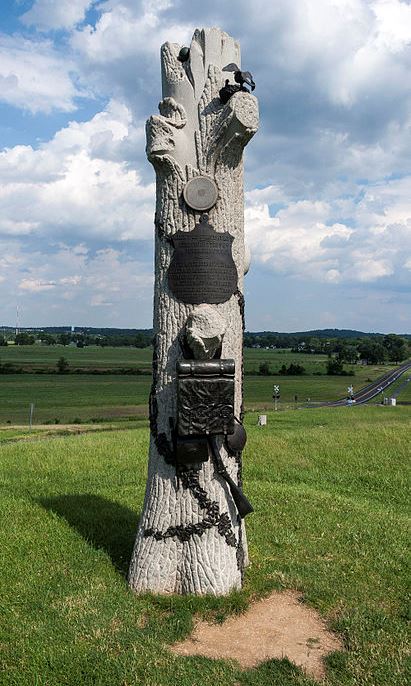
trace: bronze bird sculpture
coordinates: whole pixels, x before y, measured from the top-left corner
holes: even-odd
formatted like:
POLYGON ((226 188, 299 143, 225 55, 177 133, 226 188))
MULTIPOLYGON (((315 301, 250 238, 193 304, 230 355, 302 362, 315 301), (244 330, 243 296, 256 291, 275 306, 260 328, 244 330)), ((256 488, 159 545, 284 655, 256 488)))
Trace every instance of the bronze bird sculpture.
POLYGON ((253 92, 255 88, 255 83, 251 73, 247 71, 241 71, 238 66, 234 63, 230 63, 225 68, 224 66, 223 71, 234 72, 234 78, 235 82, 239 84, 242 90, 246 90, 243 84, 248 84, 253 92))
POLYGON ((230 84, 228 79, 226 79, 224 87, 219 91, 220 100, 222 104, 226 104, 233 94, 240 91, 247 92, 251 92, 245 86, 244 84, 248 84, 253 92, 256 86, 251 73, 247 71, 241 71, 235 63, 231 63, 224 67, 222 71, 230 72, 234 72, 234 79, 237 85, 230 84))

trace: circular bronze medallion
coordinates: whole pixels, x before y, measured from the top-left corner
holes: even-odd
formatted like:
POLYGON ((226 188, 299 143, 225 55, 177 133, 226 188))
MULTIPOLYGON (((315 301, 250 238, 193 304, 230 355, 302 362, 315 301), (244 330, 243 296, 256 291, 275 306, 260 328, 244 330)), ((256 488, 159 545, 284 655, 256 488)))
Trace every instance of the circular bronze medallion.
POLYGON ((216 202, 218 198, 218 190, 216 185, 212 179, 207 176, 198 176, 189 180, 185 186, 183 192, 184 199, 188 206, 193 209, 199 211, 204 211, 210 209, 216 202))

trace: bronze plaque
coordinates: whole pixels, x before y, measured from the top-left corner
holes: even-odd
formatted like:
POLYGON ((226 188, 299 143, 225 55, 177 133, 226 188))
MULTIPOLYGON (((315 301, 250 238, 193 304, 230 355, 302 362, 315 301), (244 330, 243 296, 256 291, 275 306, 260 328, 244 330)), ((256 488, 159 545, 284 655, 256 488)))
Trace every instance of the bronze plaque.
POLYGON ((237 289, 238 275, 232 255, 232 245, 234 238, 227 232, 216 232, 208 222, 208 217, 204 216, 191 232, 177 231, 172 237, 174 252, 168 272, 168 281, 171 291, 178 300, 191 304, 199 304, 204 303, 217 304, 227 301, 237 289))

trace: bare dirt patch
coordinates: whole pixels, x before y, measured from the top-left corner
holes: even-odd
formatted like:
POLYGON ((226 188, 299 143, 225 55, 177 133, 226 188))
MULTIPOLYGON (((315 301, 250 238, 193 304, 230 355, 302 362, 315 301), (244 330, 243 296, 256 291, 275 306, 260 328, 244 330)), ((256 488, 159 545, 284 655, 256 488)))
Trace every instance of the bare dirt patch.
POLYGON ((297 592, 274 592, 268 597, 252 604, 242 616, 228 618, 222 625, 211 624, 201 621, 196 624, 191 637, 169 648, 178 655, 200 655, 216 659, 232 659, 237 661, 244 670, 255 667, 262 662, 274 658, 281 659, 286 657, 315 679, 321 679, 325 674, 323 657, 331 652, 343 649, 342 643, 334 634, 327 630, 325 623, 316 611, 299 602, 297 592))

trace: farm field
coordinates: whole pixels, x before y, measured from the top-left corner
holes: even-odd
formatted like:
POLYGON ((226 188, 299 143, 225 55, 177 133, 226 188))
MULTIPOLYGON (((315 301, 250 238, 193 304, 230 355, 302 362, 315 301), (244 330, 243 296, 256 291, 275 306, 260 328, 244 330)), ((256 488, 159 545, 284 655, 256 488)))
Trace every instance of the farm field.
MULTIPOLYGON (((40 345, 30 345, 26 346, 9 346, 0 348, 0 362, 9 363, 25 368, 42 370, 46 369, 55 370, 58 358, 64 356, 68 361, 71 368, 78 368, 110 369, 125 367, 137 367, 147 370, 151 370, 152 348, 141 349, 129 347, 111 347, 89 346, 82 348, 59 345, 52 346, 40 345)), ((327 355, 306 355, 299 353, 293 353, 287 349, 281 350, 270 350, 245 348, 245 371, 250 372, 254 371, 258 373, 259 363, 268 362, 272 371, 276 371, 284 364, 288 365, 292 362, 297 362, 303 365, 308 373, 325 370, 327 355)))
POLYGON ((48 375, 20 374, 18 375, 0 375, 0 424, 7 422, 15 424, 28 421, 30 402, 35 404, 34 423, 54 422, 56 420, 63 423, 76 423, 80 421, 96 421, 126 417, 147 416, 148 410, 147 404, 151 380, 150 376, 110 375, 48 375))
POLYGON ((251 565, 246 572, 244 589, 225 598, 135 596, 126 585, 125 578, 145 487, 148 428, 1 443, 2 485, 0 507, 2 513, 0 579, 2 613, 0 670, 9 686, 96 686, 216 686, 313 686, 317 684, 286 660, 269 660, 253 670, 240 671, 234 663, 200 657, 185 658, 169 653, 167 645, 188 635, 196 615, 221 622, 229 614, 242 612, 253 598, 264 596, 274 589, 296 589, 307 604, 315 608, 342 638, 347 650, 328 656, 326 686, 405 686, 409 683, 405 665, 407 633, 406 619, 407 549, 409 409, 398 407, 345 407, 268 413, 268 427, 256 427, 252 413, 245 418, 249 437, 244 456, 245 491, 256 509, 247 521, 251 565))
MULTIPOLYGON (((34 423, 54 422, 71 423, 129 418, 139 418, 147 416, 147 405, 151 382, 150 374, 133 375, 113 373, 97 374, 42 374, 0 374, 0 425, 9 422, 13 424, 28 422, 30 402, 35 404, 34 423)), ((326 355, 307 355, 278 350, 245 349, 245 367, 246 373, 244 387, 245 408, 249 410, 268 409, 272 407, 273 384, 279 384, 281 393, 279 409, 305 405, 309 397, 312 403, 345 397, 348 384, 353 384, 356 390, 382 375, 390 366, 355 366, 355 377, 326 376, 325 371, 326 355), (303 365, 308 372, 301 376, 264 376, 250 374, 263 362, 268 362, 272 370, 278 370, 284 363, 287 367, 292 362, 303 365)), ((64 354, 72 368, 111 370, 134 367, 147 371, 151 369, 151 349, 87 347, 81 348, 58 346, 11 346, 0 349, 0 359, 2 363, 9 362, 19 366, 44 370, 54 368, 58 358, 64 354)))
MULTIPOLYGON (((34 423, 53 422, 57 420, 62 423, 77 423, 81 421, 98 421, 114 419, 143 417, 148 415, 148 400, 152 378, 147 375, 90 375, 26 374, 10 375, 0 375, 0 424, 28 422, 30 403, 35 403, 34 423)), ((246 376, 244 382, 245 410, 271 409, 273 405, 272 396, 273 384, 279 383, 281 394, 279 408, 306 405, 308 397, 312 403, 345 397, 347 385, 352 382, 356 387, 361 383, 358 376, 352 377, 303 376, 299 377, 261 376, 246 376), (294 399, 297 394, 297 404, 294 399)), ((380 371, 367 369, 367 378, 378 378, 380 371)))
POLYGON ((109 369, 115 367, 145 367, 151 371, 152 352, 151 348, 140 349, 128 347, 112 347, 90 346, 81 348, 59 345, 52 346, 40 345, 14 346, 0 347, 0 359, 2 363, 10 363, 15 365, 37 369, 51 368, 55 370, 57 361, 63 355, 68 361, 71 368, 83 368, 87 367, 103 369, 109 369))

